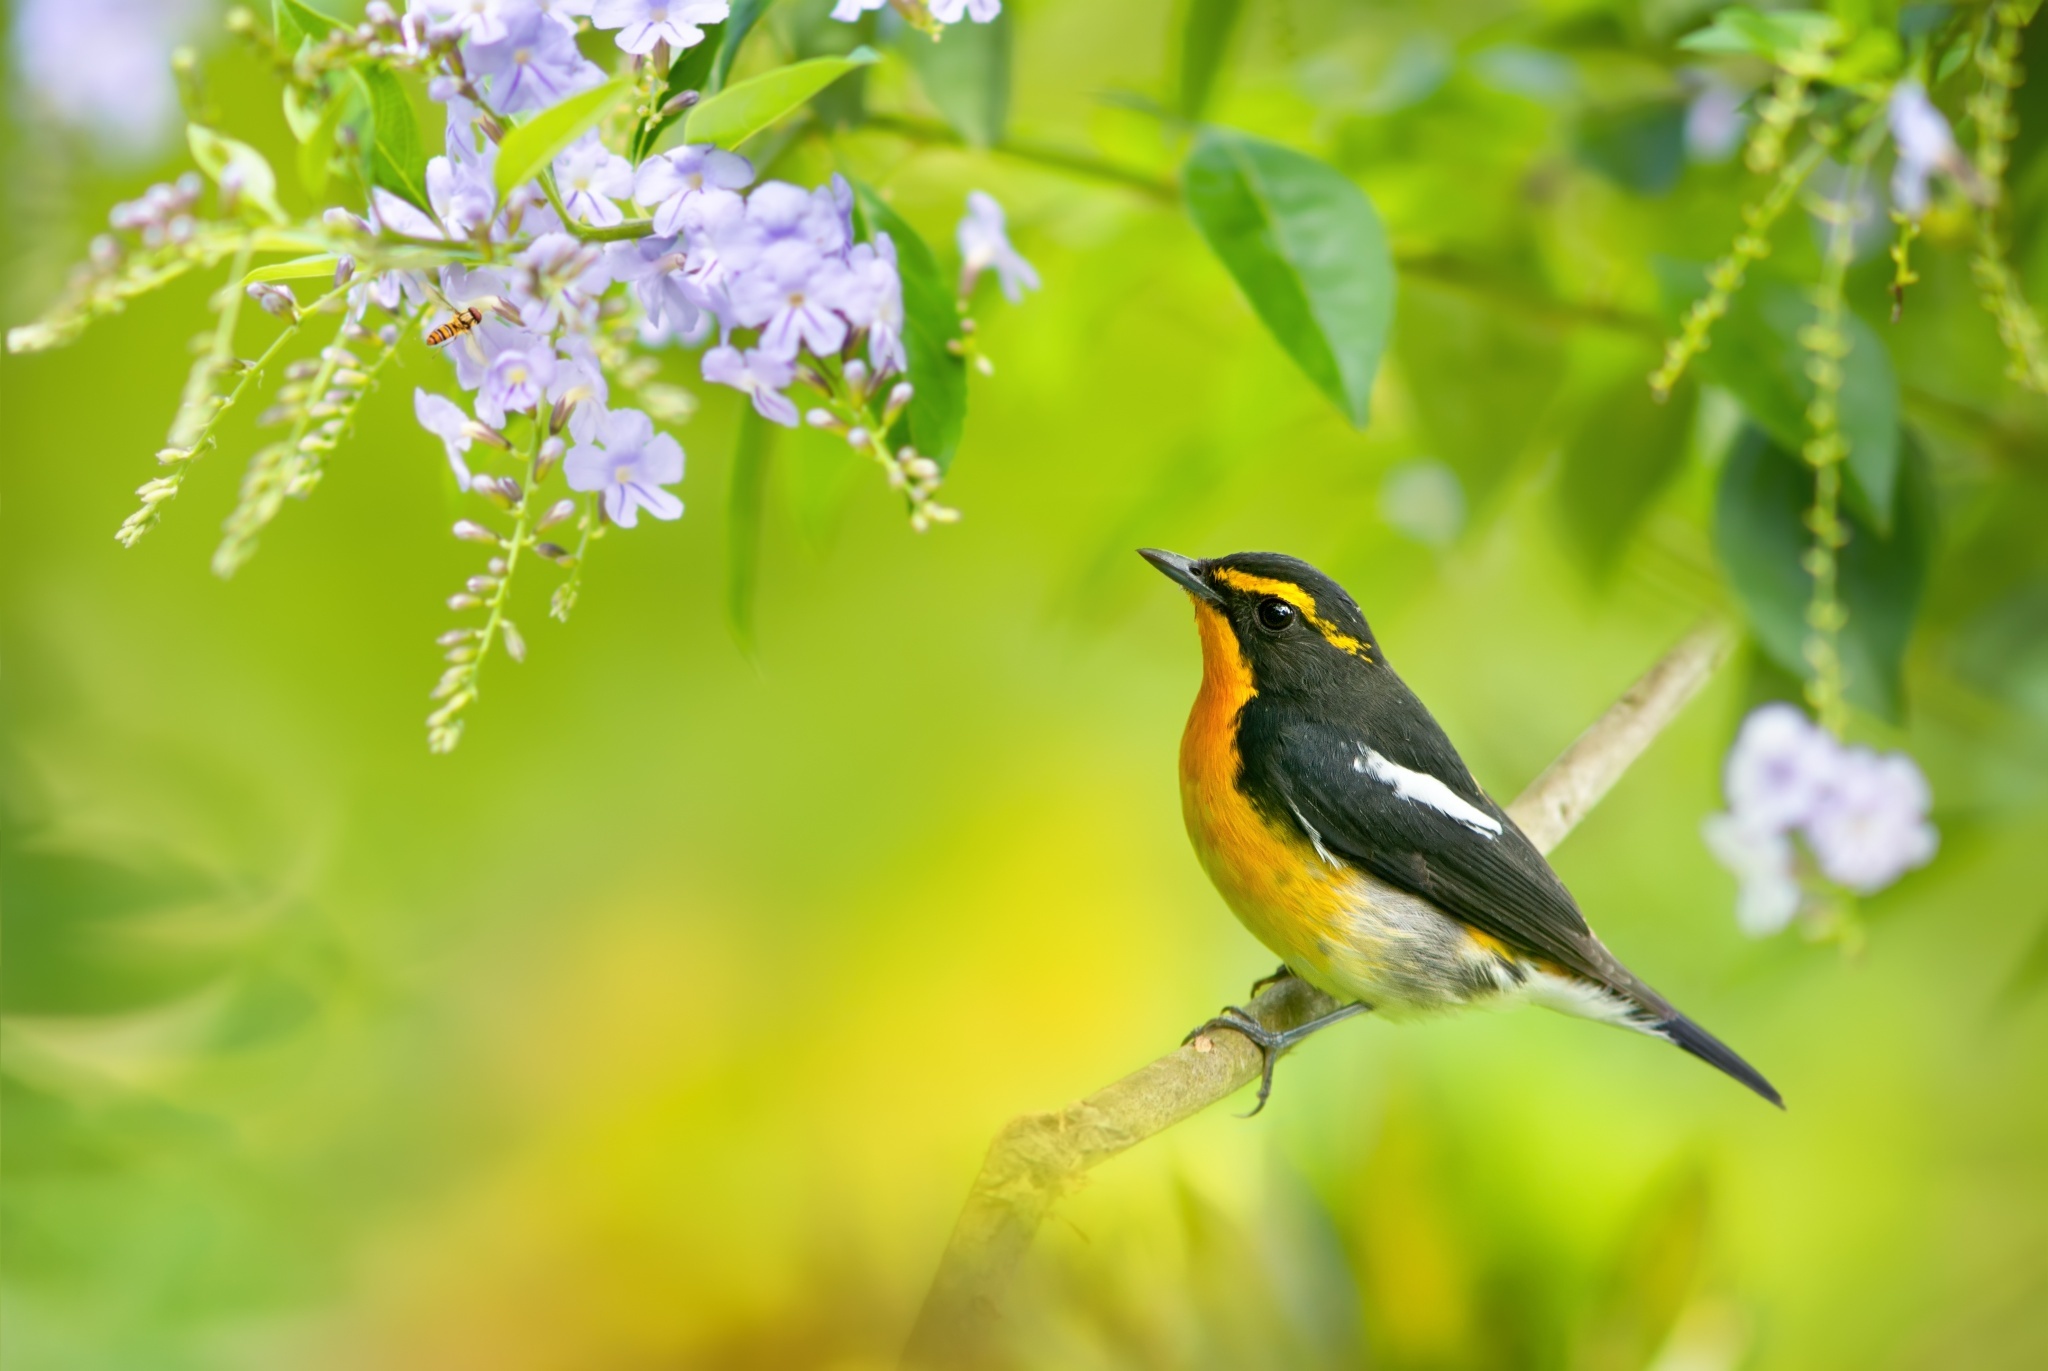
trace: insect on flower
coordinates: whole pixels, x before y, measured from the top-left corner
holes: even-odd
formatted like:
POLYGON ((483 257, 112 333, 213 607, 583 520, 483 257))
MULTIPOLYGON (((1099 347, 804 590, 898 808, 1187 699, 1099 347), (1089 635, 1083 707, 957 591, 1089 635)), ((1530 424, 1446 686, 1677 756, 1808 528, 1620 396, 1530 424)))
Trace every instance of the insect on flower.
POLYGON ((438 327, 424 338, 429 347, 439 347, 468 332, 483 322, 484 316, 482 310, 473 306, 468 308, 459 308, 452 319, 438 327))

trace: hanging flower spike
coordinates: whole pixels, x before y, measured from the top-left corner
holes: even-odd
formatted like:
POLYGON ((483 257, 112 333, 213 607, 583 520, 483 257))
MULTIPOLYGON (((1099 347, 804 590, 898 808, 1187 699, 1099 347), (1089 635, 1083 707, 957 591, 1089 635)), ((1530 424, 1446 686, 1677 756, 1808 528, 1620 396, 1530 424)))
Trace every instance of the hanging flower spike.
POLYGON ((606 514, 619 528, 634 528, 641 508, 659 520, 675 520, 685 511, 681 499, 661 487, 676 483, 683 478, 685 453, 673 437, 655 432, 650 417, 637 410, 623 409, 610 412, 601 420, 591 442, 578 444, 569 451, 563 470, 571 490, 600 493, 606 514))

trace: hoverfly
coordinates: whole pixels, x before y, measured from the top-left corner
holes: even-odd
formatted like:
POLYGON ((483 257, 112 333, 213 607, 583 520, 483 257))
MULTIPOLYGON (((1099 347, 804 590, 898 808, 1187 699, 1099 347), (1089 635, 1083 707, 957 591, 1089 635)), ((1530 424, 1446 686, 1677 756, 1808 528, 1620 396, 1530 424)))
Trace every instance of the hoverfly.
POLYGON ((484 315, 481 309, 472 306, 468 308, 457 308, 454 317, 431 332, 424 340, 429 347, 439 347, 468 332, 483 322, 484 315))

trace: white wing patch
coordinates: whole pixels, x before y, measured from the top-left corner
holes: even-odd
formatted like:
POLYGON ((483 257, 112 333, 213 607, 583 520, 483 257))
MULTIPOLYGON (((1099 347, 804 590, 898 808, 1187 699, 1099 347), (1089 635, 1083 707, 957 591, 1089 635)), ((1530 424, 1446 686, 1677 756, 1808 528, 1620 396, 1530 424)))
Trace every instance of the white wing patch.
POLYGON ((1500 822, 1462 798, 1437 777, 1400 766, 1360 743, 1359 755, 1352 763, 1353 769, 1390 787, 1397 798, 1426 806, 1481 834, 1495 838, 1503 831, 1500 822))

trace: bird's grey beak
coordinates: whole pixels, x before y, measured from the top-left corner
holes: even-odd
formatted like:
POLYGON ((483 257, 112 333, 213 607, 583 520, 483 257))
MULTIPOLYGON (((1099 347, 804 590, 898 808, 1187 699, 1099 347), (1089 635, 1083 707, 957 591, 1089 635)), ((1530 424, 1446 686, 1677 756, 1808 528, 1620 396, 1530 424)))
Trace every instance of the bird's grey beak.
POLYGON ((1219 606, 1223 603, 1221 596, 1205 582, 1196 570, 1197 564, 1193 559, 1160 549, 1144 548, 1138 550, 1141 557, 1198 599, 1219 606))

